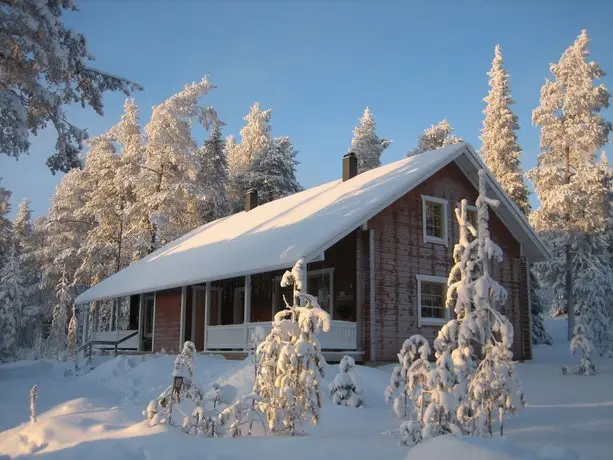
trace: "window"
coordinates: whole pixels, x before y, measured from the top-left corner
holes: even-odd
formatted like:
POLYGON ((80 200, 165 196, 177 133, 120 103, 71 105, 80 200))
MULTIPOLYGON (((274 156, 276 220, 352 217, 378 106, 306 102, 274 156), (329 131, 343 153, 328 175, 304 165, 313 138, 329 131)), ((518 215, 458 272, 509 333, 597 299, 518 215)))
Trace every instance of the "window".
POLYGON ((423 228, 424 242, 438 243, 447 245, 447 201, 436 197, 422 196, 423 228))
MULTIPOLYGON (((473 205, 467 205, 466 208, 467 219, 475 228, 476 230, 477 226, 477 207, 473 205)), ((460 209, 461 207, 461 202, 457 202, 457 208, 460 209)))
POLYGON ((445 307, 447 278, 442 277, 421 275, 417 275, 418 319, 418 326, 431 325, 442 325, 448 320, 449 310, 445 307))
MULTIPOLYGON (((316 296, 322 309, 332 314, 333 304, 333 268, 326 268, 326 269, 307 271, 307 293, 311 295, 316 296)), ((293 289, 291 286, 285 287, 280 287, 281 276, 276 276, 273 281, 274 285, 273 307, 273 315, 277 312, 286 307, 283 299, 284 294, 287 301, 291 306, 292 301, 293 289)))

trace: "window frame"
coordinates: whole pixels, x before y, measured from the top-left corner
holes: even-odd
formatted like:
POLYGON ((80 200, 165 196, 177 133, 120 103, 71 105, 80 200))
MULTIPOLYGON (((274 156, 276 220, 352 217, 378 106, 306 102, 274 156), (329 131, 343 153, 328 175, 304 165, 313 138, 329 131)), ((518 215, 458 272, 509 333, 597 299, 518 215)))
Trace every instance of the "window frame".
POLYGON ((416 275, 417 283, 417 303, 418 323, 418 327, 427 326, 441 326, 447 323, 450 318, 450 310, 445 307, 445 303, 447 291, 447 283, 448 279, 444 277, 428 275, 420 275, 416 275), (422 312, 421 283, 426 282, 441 284, 443 285, 443 308, 445 312, 444 318, 438 318, 422 317, 422 312))
MULTIPOLYGON (((334 267, 330 267, 321 269, 313 270, 307 270, 307 293, 308 291, 309 282, 308 278, 312 276, 324 274, 329 274, 330 307, 330 311, 329 313, 331 318, 333 317, 334 305, 334 267)), ((272 311, 272 315, 273 319, 276 313, 282 309, 275 311, 276 306, 275 304, 276 300, 280 293, 280 282, 282 278, 282 275, 278 275, 273 278, 273 282, 272 311)))
POLYGON ((422 195, 422 230, 424 243, 428 243, 443 244, 444 246, 448 246, 449 225, 448 220, 448 200, 432 196, 422 195), (427 234, 427 227, 426 223, 427 219, 427 203, 433 203, 441 205, 442 210, 441 223, 441 227, 443 235, 442 237, 438 237, 427 234))

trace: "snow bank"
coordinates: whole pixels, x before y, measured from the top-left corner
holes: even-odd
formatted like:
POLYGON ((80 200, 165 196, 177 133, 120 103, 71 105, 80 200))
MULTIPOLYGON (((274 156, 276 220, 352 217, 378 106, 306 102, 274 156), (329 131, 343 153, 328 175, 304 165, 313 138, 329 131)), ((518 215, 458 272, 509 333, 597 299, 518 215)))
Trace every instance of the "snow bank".
POLYGON ((456 438, 449 436, 443 436, 423 442, 412 448, 405 460, 438 460, 444 458, 456 460, 532 460, 545 459, 570 460, 579 458, 576 454, 562 447, 548 445, 543 447, 537 452, 529 451, 511 442, 505 437, 481 438, 470 437, 456 438))

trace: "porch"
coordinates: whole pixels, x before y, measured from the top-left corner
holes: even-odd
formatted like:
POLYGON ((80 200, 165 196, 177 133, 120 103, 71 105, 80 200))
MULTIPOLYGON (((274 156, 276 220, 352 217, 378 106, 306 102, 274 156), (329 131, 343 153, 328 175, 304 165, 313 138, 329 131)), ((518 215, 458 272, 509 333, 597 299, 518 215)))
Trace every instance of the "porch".
MULTIPOLYGON (((126 329, 139 332, 130 341, 129 348, 141 352, 178 352, 186 339, 194 342, 197 351, 207 353, 217 353, 228 356, 243 356, 250 347, 252 334, 257 327, 261 327, 266 333, 270 332, 274 315, 285 308, 284 297, 291 302, 292 288, 279 286, 285 269, 184 286, 177 288, 129 296, 129 324, 126 329)), ((331 315, 331 326, 328 332, 318 335, 322 348, 328 359, 350 353, 356 360, 363 360, 358 317, 356 247, 356 236, 355 232, 334 245, 308 264, 303 284, 309 294, 316 296, 321 307, 331 315)), ((128 331, 92 332, 90 340, 107 339, 107 335, 118 338, 128 331)), ((90 323, 97 324, 95 317, 90 323)), ((95 315, 100 310, 94 309, 95 315)))

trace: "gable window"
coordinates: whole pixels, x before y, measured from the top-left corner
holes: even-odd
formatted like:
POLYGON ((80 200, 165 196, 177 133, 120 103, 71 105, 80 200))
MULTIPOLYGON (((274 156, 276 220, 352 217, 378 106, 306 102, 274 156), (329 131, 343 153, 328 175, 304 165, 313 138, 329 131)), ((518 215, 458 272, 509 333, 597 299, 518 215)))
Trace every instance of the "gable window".
POLYGON ((445 324, 448 320, 449 316, 449 310, 445 307, 447 283, 447 278, 434 276, 422 275, 417 275, 417 289, 418 311, 418 326, 437 325, 445 324))
MULTIPOLYGON (((332 315, 333 305, 333 268, 326 268, 324 269, 307 271, 307 293, 316 297, 321 308, 332 315)), ((283 300, 283 294, 287 301, 291 306, 292 300, 293 290, 292 286, 280 287, 281 276, 276 276, 273 281, 274 284, 273 289, 273 316, 277 312, 285 308, 285 304, 283 300)))
POLYGON ((422 195, 423 230, 424 242, 437 243, 447 245, 447 227, 448 223, 447 212, 447 200, 439 198, 422 195))

